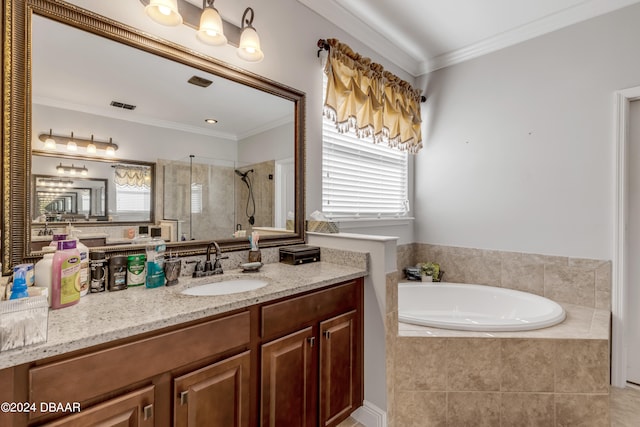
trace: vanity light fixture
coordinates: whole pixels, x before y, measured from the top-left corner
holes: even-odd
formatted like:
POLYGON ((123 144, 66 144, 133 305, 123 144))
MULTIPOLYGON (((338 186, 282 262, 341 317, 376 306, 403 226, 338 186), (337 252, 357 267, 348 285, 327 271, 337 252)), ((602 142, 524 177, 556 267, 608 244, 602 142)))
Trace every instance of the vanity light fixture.
POLYGON ((261 49, 259 37, 255 29, 252 25, 254 17, 254 13, 253 9, 249 7, 244 12, 242 19, 242 28, 240 41, 237 53, 239 57, 249 62, 259 62, 265 57, 261 49), (250 17, 246 17, 250 12, 250 17))
POLYGON ((68 151, 76 152, 78 149, 77 145, 73 138, 73 132, 71 132, 71 137, 69 141, 67 143, 66 147, 68 151))
POLYGON ((85 166, 81 167, 77 167, 73 164, 69 165, 71 166, 66 166, 61 163, 56 167, 58 174, 65 174, 67 173, 71 175, 76 175, 78 174, 83 176, 87 176, 88 174, 88 170, 85 166))
POLYGON ((55 150, 56 148, 56 143, 54 139, 52 137, 52 129, 50 129, 49 135, 44 141, 44 148, 48 150, 55 150))
POLYGON ((97 148, 93 141, 94 137, 95 136, 91 135, 91 139, 90 143, 86 146, 86 149, 87 153, 92 154, 96 154, 97 150, 97 148))
POLYGON ((221 46, 227 44, 227 39, 224 33, 222 19, 217 9, 213 6, 214 0, 203 0, 203 11, 200 18, 200 24, 196 35, 200 41, 206 44, 214 46, 221 46))
POLYGON ((151 19, 160 24, 170 26, 176 26, 184 24, 196 30, 196 35, 199 41, 208 45, 219 46, 228 44, 237 48, 237 53, 239 57, 248 62, 259 62, 265 57, 261 49, 260 42, 257 32, 253 26, 254 12, 250 6, 246 8, 242 17, 241 26, 239 27, 223 19, 214 5, 214 0, 202 0, 202 9, 185 0, 139 0, 145 7, 145 12, 151 19))
POLYGON ((183 19, 178 9, 178 0, 150 0, 148 5, 145 7, 145 11, 148 16, 156 22, 168 26, 176 26, 182 24, 183 19))
POLYGON ((95 136, 91 135, 90 139, 82 138, 76 138, 72 132, 70 137, 59 135, 53 135, 51 129, 49 133, 43 133, 39 134, 39 139, 44 142, 44 148, 50 151, 52 150, 56 150, 58 145, 62 145, 66 147, 66 150, 78 152, 79 148, 83 148, 87 154, 98 155, 98 150, 102 150, 106 156, 114 156, 115 152, 118 148, 118 145, 112 142, 112 138, 107 142, 93 140, 95 136))

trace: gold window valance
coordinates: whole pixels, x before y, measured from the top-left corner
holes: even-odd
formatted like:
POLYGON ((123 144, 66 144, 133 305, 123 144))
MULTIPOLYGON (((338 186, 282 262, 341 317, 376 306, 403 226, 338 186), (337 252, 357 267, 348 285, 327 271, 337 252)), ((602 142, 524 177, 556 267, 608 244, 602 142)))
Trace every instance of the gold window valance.
POLYGON ((380 65, 354 52, 350 47, 336 39, 328 39, 329 56, 325 69, 328 81, 323 114, 336 123, 338 131, 342 133, 352 131, 360 138, 371 138, 376 143, 384 142, 390 146, 416 154, 422 147, 420 104, 421 91, 413 88, 410 84, 387 71, 380 65))
POLYGON ((150 168, 142 166, 114 165, 114 172, 115 176, 114 180, 115 184, 122 186, 135 187, 146 189, 150 188, 150 168))

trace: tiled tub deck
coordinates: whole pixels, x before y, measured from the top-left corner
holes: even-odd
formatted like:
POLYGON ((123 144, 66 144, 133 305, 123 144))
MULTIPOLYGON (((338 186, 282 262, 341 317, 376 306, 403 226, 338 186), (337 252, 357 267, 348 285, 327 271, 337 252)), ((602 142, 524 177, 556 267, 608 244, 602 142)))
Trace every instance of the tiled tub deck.
POLYGON ((418 426, 571 426, 609 426, 609 359, 610 313, 606 310, 562 303, 567 313, 567 319, 559 325, 534 331, 514 332, 467 332, 446 330, 400 323, 394 349, 394 425, 403 427, 418 426))

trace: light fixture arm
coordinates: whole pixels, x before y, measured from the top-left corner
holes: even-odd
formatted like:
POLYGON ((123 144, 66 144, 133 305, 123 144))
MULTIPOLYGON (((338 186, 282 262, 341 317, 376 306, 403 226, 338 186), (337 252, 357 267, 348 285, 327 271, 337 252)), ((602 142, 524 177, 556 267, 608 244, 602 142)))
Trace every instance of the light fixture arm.
POLYGON ((254 19, 254 12, 252 8, 251 7, 247 7, 244 12, 242 17, 241 26, 241 30, 245 28, 246 27, 253 28, 255 29, 252 24, 254 19), (247 14, 249 14, 250 12, 250 16, 251 17, 247 18, 247 14))

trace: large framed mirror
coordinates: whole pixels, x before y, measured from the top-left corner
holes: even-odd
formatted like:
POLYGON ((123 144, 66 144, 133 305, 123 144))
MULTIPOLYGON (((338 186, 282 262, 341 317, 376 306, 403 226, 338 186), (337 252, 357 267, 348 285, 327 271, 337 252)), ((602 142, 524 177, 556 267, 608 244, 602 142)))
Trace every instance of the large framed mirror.
MULTIPOLYGON (((105 236, 104 251, 116 253, 127 252, 127 237, 141 225, 167 226, 172 252, 184 255, 203 253, 209 240, 216 240, 225 251, 248 249, 248 243, 237 231, 253 228, 262 232, 261 244, 266 247, 304 242, 304 93, 59 0, 6 0, 3 40, 3 98, 4 102, 2 154, 3 171, 2 256, 4 273, 13 264, 38 258, 37 234, 68 220, 77 228, 105 236), (116 192, 116 184, 97 172, 117 165, 133 168, 141 166, 151 169, 146 208, 123 208, 129 200, 144 200, 136 196, 126 199, 127 191, 116 192), (47 193, 43 182, 54 179, 51 163, 80 165, 96 174, 71 183, 72 190, 59 197, 47 193), (115 157, 99 150, 108 142, 117 146, 115 157), (68 153, 68 140, 80 142, 76 153, 68 153), (94 137, 99 148, 95 154, 85 150, 94 137), (47 132, 57 143, 45 144, 47 132), (204 123, 206 119, 218 120, 215 125, 204 123), (103 179, 104 187, 93 186, 103 179)), ((128 187, 142 192, 144 185, 128 187)))

